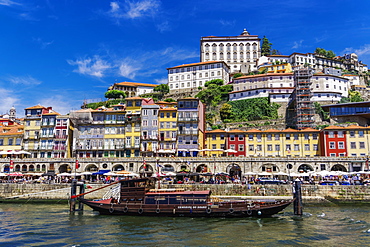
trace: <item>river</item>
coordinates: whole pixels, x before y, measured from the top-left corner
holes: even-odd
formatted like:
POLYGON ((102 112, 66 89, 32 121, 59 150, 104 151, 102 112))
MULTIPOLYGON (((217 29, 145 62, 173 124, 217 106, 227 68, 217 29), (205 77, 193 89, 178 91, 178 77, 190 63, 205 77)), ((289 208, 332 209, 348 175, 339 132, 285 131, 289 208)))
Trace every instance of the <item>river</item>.
POLYGON ((271 218, 222 219, 202 218, 169 218, 147 217, 111 216, 100 215, 86 207, 84 212, 77 212, 70 215, 68 205, 44 204, 0 204, 0 246, 370 246, 370 206, 338 207, 305 207, 303 217, 294 216, 292 206, 288 207, 284 212, 271 218))

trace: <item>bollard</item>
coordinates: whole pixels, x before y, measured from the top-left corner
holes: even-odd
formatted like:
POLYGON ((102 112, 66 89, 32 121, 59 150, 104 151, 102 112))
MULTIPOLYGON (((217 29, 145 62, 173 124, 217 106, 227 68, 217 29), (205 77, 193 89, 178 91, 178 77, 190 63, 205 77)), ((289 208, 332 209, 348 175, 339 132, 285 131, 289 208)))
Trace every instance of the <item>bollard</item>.
POLYGON ((294 206, 294 215, 298 215, 300 216, 303 214, 302 199, 301 185, 301 181, 298 179, 297 178, 294 182, 293 188, 294 206))
POLYGON ((70 206, 70 212, 74 212, 75 210, 76 198, 72 196, 75 196, 76 195, 77 187, 77 180, 75 179, 73 179, 71 185, 71 189, 70 206))
MULTIPOLYGON (((82 183, 80 184, 79 185, 79 194, 81 194, 85 193, 85 185, 86 184, 82 183)), ((83 211, 84 204, 80 201, 79 200, 79 205, 78 209, 79 211, 83 211)), ((83 195, 79 197, 83 198, 85 196, 83 195)))

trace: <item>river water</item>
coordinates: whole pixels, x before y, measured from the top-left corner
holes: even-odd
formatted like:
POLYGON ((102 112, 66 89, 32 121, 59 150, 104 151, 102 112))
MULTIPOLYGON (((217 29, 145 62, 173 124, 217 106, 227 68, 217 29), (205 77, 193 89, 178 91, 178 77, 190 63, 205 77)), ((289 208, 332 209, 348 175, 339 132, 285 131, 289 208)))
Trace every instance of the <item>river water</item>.
POLYGON ((200 218, 171 218, 116 216, 106 216, 100 215, 86 207, 84 212, 70 214, 68 205, 42 204, 0 204, 0 246, 370 246, 370 206, 338 207, 305 207, 303 217, 294 216, 292 206, 288 207, 283 213, 271 218, 222 219, 200 218))

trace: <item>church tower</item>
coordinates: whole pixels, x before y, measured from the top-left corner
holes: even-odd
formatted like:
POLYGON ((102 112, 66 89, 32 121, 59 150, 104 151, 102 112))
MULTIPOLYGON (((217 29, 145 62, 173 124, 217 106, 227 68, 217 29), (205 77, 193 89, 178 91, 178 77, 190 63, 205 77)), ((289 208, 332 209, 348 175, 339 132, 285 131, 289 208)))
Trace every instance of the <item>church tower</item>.
POLYGON ((15 121, 16 117, 16 110, 14 106, 9 110, 9 119, 13 121, 15 121))

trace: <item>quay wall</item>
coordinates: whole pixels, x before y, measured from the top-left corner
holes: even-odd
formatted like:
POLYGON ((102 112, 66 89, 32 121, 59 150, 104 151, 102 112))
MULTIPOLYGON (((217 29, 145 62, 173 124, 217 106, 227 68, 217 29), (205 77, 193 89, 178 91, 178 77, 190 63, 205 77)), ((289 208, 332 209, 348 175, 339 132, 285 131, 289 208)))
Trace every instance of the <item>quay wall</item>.
MULTIPOLYGON (((276 198, 283 197, 287 198, 292 197, 292 186, 288 185, 250 185, 228 184, 219 185, 213 184, 189 184, 175 185, 167 184, 160 187, 163 188, 182 188, 186 190, 211 190, 214 196, 228 197, 233 196, 237 197, 244 196, 253 198, 276 198)), ((20 184, 4 183, 0 185, 0 201, 5 202, 8 200, 16 200, 20 199, 32 201, 33 200, 67 200, 70 195, 70 184, 20 184)), ((302 196, 304 202, 314 203, 327 202, 325 198, 329 197, 342 202, 363 201, 370 202, 370 186, 331 186, 309 185, 302 185, 302 196)), ((85 199, 93 199, 102 198, 104 194, 114 186, 95 191, 89 194, 85 195, 85 199)), ((91 188, 86 190, 85 192, 104 186, 101 184, 90 184, 91 188)))

